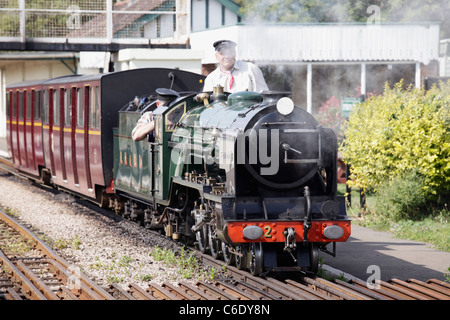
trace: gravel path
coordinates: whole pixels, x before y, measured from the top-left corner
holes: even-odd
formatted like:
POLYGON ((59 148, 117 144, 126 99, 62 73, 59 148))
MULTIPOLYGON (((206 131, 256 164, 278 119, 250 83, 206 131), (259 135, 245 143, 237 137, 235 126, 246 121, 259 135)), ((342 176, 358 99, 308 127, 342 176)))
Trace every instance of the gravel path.
MULTIPOLYGON (((167 281, 173 283, 180 281, 195 282, 197 278, 185 279, 177 268, 169 267, 163 262, 154 260, 150 254, 154 245, 163 247, 165 243, 159 243, 150 232, 130 221, 124 221, 116 222, 77 203, 73 197, 64 193, 55 194, 35 187, 11 177, 0 173, 0 209, 11 211, 19 216, 23 222, 27 223, 44 234, 47 239, 51 239, 54 249, 67 260, 73 263, 98 283, 105 286, 114 281, 126 289, 129 283, 135 283, 145 288, 147 281, 158 284, 167 281)), ((207 277, 207 270, 200 276, 207 277)))

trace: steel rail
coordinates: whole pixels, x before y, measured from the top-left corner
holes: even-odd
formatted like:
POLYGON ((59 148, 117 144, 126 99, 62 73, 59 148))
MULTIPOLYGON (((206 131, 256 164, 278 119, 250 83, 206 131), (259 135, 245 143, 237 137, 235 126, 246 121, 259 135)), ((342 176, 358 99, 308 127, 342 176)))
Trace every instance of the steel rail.
MULTIPOLYGON (((30 300, 47 300, 47 297, 37 289, 31 281, 23 275, 21 271, 5 256, 2 250, 0 250, 0 266, 5 269, 13 281, 20 284, 22 288, 23 293, 28 296, 30 300)), ((13 294, 15 298, 19 297, 15 294, 13 294)))
MULTIPOLYGON (((212 283, 200 281, 193 285, 181 281, 176 285, 166 282, 160 285, 154 284, 149 284, 147 289, 140 288, 137 284, 129 284, 128 289, 124 290, 117 284, 111 285, 108 292, 99 287, 99 291, 95 293, 90 293, 89 289, 94 283, 82 275, 83 290, 88 294, 82 298, 134 300, 333 300, 337 299, 344 300, 450 300, 450 284, 435 279, 431 279, 425 282, 413 279, 404 280, 392 279, 387 282, 381 280, 379 289, 369 289, 367 283, 357 280, 346 282, 339 280, 329 281, 319 278, 302 277, 298 280, 255 277, 246 271, 240 270, 233 266, 226 265, 224 261, 217 260, 209 255, 195 251, 196 258, 203 263, 223 271, 224 278, 220 278, 212 283)), ((72 274, 67 269, 70 265, 54 253, 52 249, 14 219, 0 212, 0 220, 5 220, 7 224, 24 232, 37 248, 51 259, 53 267, 59 266, 61 276, 66 278, 72 274)), ((46 299, 45 295, 40 291, 33 293, 31 289, 35 287, 32 281, 26 279, 22 280, 20 270, 11 262, 6 262, 1 253, 0 258, 0 263, 21 282, 26 285, 26 298, 33 299, 46 299)), ((6 161, 0 158, 0 170, 8 172, 29 180, 14 169, 6 170, 3 165, 6 161)), ((0 294, 12 298, 22 298, 13 288, 8 288, 5 292, 0 294)), ((62 287, 62 294, 66 300, 74 297, 74 293, 62 287)), ((152 231, 155 236, 161 237, 173 244, 174 242, 152 231)), ((27 266, 25 262, 15 263, 22 268, 27 266)), ((40 283, 35 278, 35 283, 40 283)), ((52 297, 50 293, 47 297, 52 297)))
MULTIPOLYGON (((42 256, 52 260, 54 265, 58 265, 59 270, 64 273, 67 279, 73 274, 69 270, 71 265, 62 258, 45 243, 32 233, 29 229, 22 225, 15 219, 0 210, 0 220, 5 223, 24 237, 32 242, 34 248, 42 252, 42 256)), ((87 295, 94 299, 109 300, 115 300, 112 296, 102 288, 96 284, 83 274, 81 273, 76 275, 82 283, 82 293, 87 295)), ((42 283, 31 274, 25 264, 21 261, 17 261, 16 264, 20 266, 20 268, 32 278, 35 284, 41 287, 42 283)), ((46 292, 47 297, 55 299, 56 297, 46 292)))

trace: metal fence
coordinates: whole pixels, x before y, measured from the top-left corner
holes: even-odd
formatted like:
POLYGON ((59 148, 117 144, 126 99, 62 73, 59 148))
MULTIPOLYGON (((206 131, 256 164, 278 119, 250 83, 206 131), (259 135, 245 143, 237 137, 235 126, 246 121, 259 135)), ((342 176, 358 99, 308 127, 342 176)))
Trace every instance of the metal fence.
POLYGON ((41 42, 46 39, 51 40, 56 38, 71 39, 83 39, 89 41, 113 42, 120 39, 132 42, 141 39, 151 39, 172 38, 172 41, 176 42, 188 37, 190 32, 190 0, 125 0, 119 1, 105 0, 0 0, 0 38, 16 38, 22 41, 32 38, 39 38, 41 42))

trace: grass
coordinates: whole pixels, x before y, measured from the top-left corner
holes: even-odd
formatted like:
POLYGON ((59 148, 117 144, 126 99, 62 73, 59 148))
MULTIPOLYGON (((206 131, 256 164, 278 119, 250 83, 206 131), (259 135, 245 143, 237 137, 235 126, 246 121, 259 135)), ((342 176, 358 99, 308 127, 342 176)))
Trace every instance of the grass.
MULTIPOLYGON (((450 214, 445 208, 440 211, 436 211, 431 215, 423 215, 415 220, 409 219, 403 219, 395 222, 388 219, 380 212, 375 212, 371 209, 374 207, 374 198, 369 195, 366 196, 366 208, 361 208, 359 204, 359 190, 352 190, 351 195, 352 201, 351 206, 347 208, 347 214, 353 219, 352 223, 380 231, 387 231, 393 233, 395 237, 423 242, 433 245, 435 249, 443 251, 450 252, 450 241, 449 237, 450 233, 450 214)), ((338 193, 341 195, 346 195, 346 189, 344 184, 338 184, 338 193)))
POLYGON ((194 255, 194 252, 188 253, 183 247, 180 251, 176 252, 172 250, 156 246, 152 251, 151 255, 155 261, 159 261, 163 262, 166 266, 170 267, 175 268, 177 272, 182 278, 186 279, 190 279, 195 278, 200 279, 202 278, 212 280, 217 276, 217 270, 213 267, 207 270, 203 270, 198 260, 194 255))
MULTIPOLYGON (((122 256, 117 256, 114 251, 106 260, 102 261, 97 257, 95 261, 87 267, 91 270, 102 270, 107 273, 106 279, 108 283, 119 283, 123 282, 125 278, 130 272, 134 272, 140 268, 141 264, 130 256, 126 255, 122 256)), ((137 273, 136 280, 149 281, 153 278, 151 275, 137 273)))

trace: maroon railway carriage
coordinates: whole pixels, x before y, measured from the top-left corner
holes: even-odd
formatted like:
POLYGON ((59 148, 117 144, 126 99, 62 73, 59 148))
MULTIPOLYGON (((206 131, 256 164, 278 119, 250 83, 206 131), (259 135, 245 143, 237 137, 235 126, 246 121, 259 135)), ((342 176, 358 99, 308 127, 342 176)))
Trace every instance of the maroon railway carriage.
POLYGON ((7 137, 8 149, 16 168, 32 175, 38 176, 40 171, 44 166, 42 138, 41 104, 40 100, 41 94, 41 81, 27 81, 12 85, 7 87, 7 94, 6 98, 7 106, 6 110, 7 114, 7 137))
POLYGON ((143 96, 153 92, 159 87, 169 87, 173 85, 180 90, 186 89, 177 87, 176 74, 184 71, 161 68, 145 68, 119 72, 91 75, 72 75, 41 81, 30 81, 14 84, 7 87, 7 134, 8 148, 15 167, 19 170, 43 181, 91 198, 101 203, 107 201, 107 193, 113 193, 113 127, 117 126, 118 112, 121 108, 136 96, 143 96))

